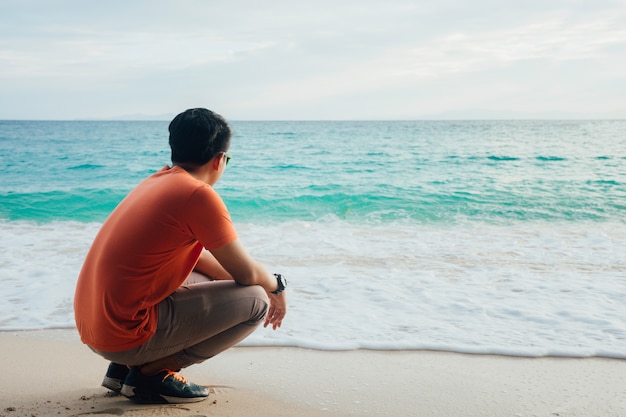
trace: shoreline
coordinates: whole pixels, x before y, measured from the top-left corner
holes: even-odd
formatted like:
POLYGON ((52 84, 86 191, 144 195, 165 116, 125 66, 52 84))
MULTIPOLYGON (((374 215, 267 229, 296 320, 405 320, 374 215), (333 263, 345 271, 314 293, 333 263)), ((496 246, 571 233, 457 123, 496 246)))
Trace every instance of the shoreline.
POLYGON ((235 347, 204 363, 186 369, 181 372, 192 381, 210 387, 209 400, 194 404, 155 406, 138 405, 120 396, 112 396, 100 384, 108 363, 81 344, 75 330, 69 329, 9 331, 0 332, 0 361, 4 373, 0 391, 0 416, 86 416, 90 415, 159 416, 270 416, 274 417, 361 416, 492 416, 623 416, 626 412, 626 360, 594 357, 588 358, 546 357, 534 358, 427 351, 323 351, 299 348, 235 347))

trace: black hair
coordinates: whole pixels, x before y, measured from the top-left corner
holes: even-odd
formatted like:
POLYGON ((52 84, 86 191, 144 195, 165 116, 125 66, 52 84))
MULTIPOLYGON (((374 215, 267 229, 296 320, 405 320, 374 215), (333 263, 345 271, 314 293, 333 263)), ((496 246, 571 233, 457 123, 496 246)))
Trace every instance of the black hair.
POLYGON ((172 120, 169 126, 169 143, 171 150, 171 158, 173 163, 204 165, 220 152, 226 152, 230 146, 231 131, 230 127, 224 118, 218 114, 204 108, 193 108, 181 113, 172 120))

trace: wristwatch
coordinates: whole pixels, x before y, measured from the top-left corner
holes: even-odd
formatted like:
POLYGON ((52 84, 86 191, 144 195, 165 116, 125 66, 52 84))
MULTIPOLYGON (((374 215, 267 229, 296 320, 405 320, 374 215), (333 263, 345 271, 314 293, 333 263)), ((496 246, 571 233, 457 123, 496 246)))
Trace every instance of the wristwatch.
POLYGON ((276 278, 277 279, 278 289, 274 291, 272 291, 272 293, 277 295, 284 291, 287 285, 287 281, 285 277, 280 274, 273 274, 276 278))

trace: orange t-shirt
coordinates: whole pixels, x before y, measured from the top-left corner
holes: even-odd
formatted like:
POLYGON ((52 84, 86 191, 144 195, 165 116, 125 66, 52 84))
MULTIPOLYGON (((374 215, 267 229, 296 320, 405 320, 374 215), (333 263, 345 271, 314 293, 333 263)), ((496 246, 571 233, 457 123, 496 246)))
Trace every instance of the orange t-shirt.
POLYGON ((82 341, 95 349, 105 351, 121 351, 139 346, 147 341, 155 332, 158 318, 157 304, 174 292, 185 280, 196 264, 203 247, 212 250, 238 239, 225 204, 212 187, 194 178, 180 167, 165 167, 139 184, 117 207, 101 227, 87 255, 77 282, 74 303, 76 325, 82 341))

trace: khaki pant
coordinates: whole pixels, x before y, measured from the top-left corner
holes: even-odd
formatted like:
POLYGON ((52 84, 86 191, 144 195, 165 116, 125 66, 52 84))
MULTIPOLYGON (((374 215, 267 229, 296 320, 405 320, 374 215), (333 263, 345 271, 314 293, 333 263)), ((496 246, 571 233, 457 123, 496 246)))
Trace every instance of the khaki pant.
POLYGON ((156 333, 144 345, 124 351, 114 352, 94 351, 112 362, 132 366, 146 363, 169 356, 174 355, 181 368, 204 361, 231 347, 244 339, 254 331, 264 318, 268 309, 269 303, 265 290, 259 286, 242 286, 233 281, 212 281, 197 273, 192 273, 186 282, 177 290, 158 305, 158 322, 156 333))

